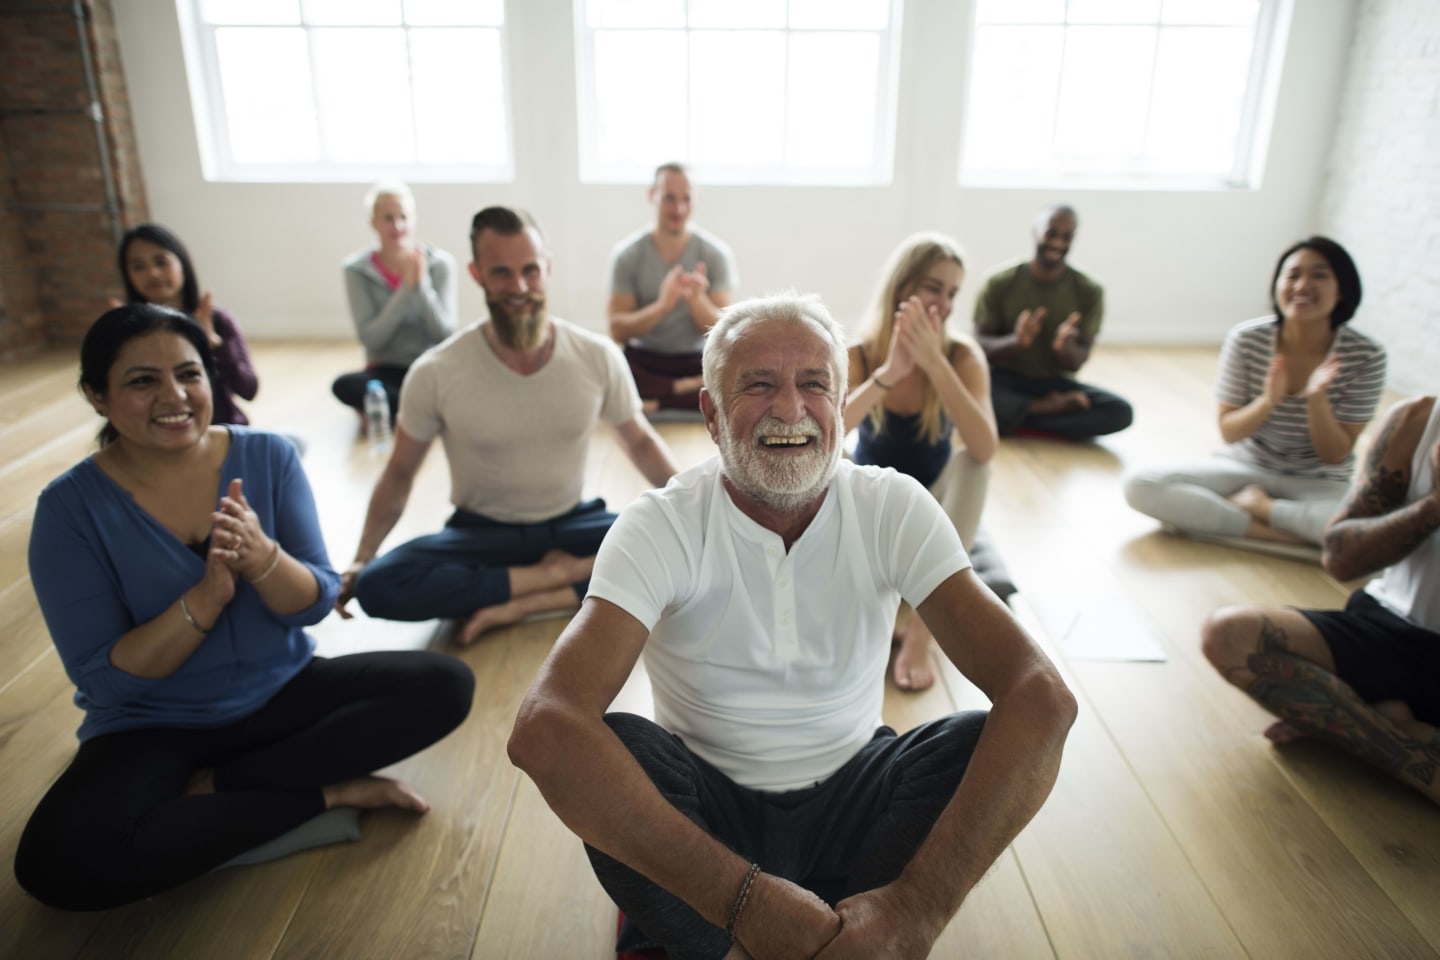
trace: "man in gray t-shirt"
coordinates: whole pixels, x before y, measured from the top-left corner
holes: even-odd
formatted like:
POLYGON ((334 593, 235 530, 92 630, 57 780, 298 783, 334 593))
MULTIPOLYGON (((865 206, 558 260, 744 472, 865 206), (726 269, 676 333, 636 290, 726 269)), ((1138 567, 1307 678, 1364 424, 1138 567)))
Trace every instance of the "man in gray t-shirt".
POLYGON ((647 196, 657 212, 655 226, 622 240, 612 255, 610 298, 608 311, 610 335, 623 346, 647 412, 662 408, 698 410, 698 393, 701 386, 700 357, 705 335, 723 307, 729 304, 737 278, 733 255, 726 243, 687 223, 693 208, 693 191, 685 168, 676 162, 659 166, 647 196))

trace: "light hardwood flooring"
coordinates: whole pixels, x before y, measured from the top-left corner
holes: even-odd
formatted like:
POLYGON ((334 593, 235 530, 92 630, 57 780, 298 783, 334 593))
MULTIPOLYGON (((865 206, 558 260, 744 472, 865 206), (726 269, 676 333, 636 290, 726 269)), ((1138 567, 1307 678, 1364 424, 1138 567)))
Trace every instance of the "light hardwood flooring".
MULTIPOLYGON (((1440 956, 1440 808, 1332 750, 1304 742, 1279 752, 1260 737, 1266 714, 1216 676, 1197 650, 1198 623, 1214 607, 1239 603, 1339 606, 1349 589, 1308 564, 1169 537, 1124 505, 1119 478, 1134 466, 1206 454, 1218 444, 1210 396, 1214 350, 1104 347, 1085 374, 1133 399, 1140 414, 1132 430, 1092 446, 1006 440, 997 457, 984 523, 1021 590, 1012 606, 1055 653, 1082 706, 1053 796, 966 902, 935 950, 935 957, 1034 958, 1415 958, 1440 956), (1046 604, 1086 597, 1115 598, 1165 654, 1162 663, 1066 659, 1047 636, 1046 604)), ((432 800, 430 815, 366 814, 363 841, 215 874, 132 907, 99 914, 64 914, 37 905, 18 889, 9 865, 32 807, 73 754, 79 714, 31 593, 25 557, 35 497, 47 481, 88 453, 98 422, 75 391, 75 354, 66 350, 0 373, 0 958, 607 958, 616 914, 588 870, 581 848, 504 756, 504 746, 518 702, 565 621, 540 620, 497 632, 460 655, 478 676, 475 709, 460 731, 394 769, 432 800)), ((328 382, 360 359, 353 345, 290 342, 254 344, 262 398, 248 407, 255 423, 302 436, 325 535, 337 568, 349 561, 379 464, 359 441, 357 418, 329 397, 328 382)), ((316 630, 322 653, 424 645, 436 627, 331 617, 316 630)), ((943 661, 940 684, 918 696, 887 689, 887 720, 900 729, 985 700, 943 661)), ((438 528, 448 512, 448 470, 437 446, 390 542, 438 528)), ((588 466, 587 486, 619 508, 643 489, 643 482, 602 431, 588 466)), ((712 445, 698 425, 661 425, 682 466, 708 457, 712 445)), ((618 701, 627 709, 646 710, 648 685, 638 673, 618 701)))

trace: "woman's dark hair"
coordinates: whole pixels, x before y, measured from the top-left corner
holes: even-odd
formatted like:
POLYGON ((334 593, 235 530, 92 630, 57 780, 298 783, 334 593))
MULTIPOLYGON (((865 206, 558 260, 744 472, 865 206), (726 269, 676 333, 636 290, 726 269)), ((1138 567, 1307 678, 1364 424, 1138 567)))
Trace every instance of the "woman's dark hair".
POLYGON ((117 260, 129 303, 145 303, 145 299, 130 280, 127 264, 128 248, 134 240, 144 240, 161 247, 176 257, 182 267, 182 280, 181 301, 183 310, 193 315, 199 303, 199 287, 194 268, 188 251, 178 237, 165 227, 151 223, 143 223, 126 232, 123 236, 118 249, 117 260))
POLYGON ((1361 301, 1362 289, 1357 267, 1348 252, 1338 243, 1327 237, 1315 235, 1295 243, 1285 250, 1278 259, 1270 287, 1272 306, 1278 322, 1283 324, 1283 317, 1274 292, 1285 262, 1291 255, 1302 249, 1312 250, 1326 260, 1335 276, 1339 287, 1339 299, 1330 317, 1331 327, 1335 329, 1347 322, 1353 317, 1361 301))
MULTIPOLYGON (((141 302, 126 305, 109 310, 98 319, 87 332, 81 345, 79 385, 99 397, 105 397, 109 388, 109 374, 123 346, 135 338, 157 332, 170 332, 185 337, 195 349, 210 382, 214 381, 213 359, 207 336, 191 318, 171 308, 141 302)), ((116 439, 118 434, 108 420, 97 436, 102 448, 116 439)))

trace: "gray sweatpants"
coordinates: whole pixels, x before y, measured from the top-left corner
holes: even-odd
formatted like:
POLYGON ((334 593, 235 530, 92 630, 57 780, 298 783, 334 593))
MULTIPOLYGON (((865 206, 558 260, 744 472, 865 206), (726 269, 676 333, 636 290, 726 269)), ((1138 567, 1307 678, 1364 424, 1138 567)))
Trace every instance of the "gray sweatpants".
POLYGON ((1185 532, 1216 536, 1243 537, 1252 519, 1249 514, 1226 499, 1247 485, 1258 484, 1275 500, 1269 526, 1320 545, 1328 522, 1340 508, 1348 486, 1345 481, 1291 476, 1218 455, 1203 461, 1135 472, 1125 480, 1125 496, 1131 507, 1185 532))

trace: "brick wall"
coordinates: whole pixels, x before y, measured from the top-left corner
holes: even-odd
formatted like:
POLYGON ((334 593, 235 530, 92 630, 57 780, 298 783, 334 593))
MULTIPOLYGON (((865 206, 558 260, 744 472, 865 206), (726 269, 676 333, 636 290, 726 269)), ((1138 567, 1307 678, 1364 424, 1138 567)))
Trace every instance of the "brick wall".
POLYGON ((0 82, 0 203, 4 210, 0 238, 0 363, 31 353, 50 343, 76 341, 119 287, 114 263, 117 226, 142 221, 146 206, 110 0, 83 0, 83 39, 73 0, 17 0, 0 4, 0 82), (100 149, 85 71, 84 39, 94 67, 105 152, 100 149))
POLYGON ((1320 231, 1344 243, 1359 264, 1365 296, 1356 319, 1357 328, 1379 339, 1388 349, 1390 385, 1406 393, 1440 391, 1440 240, 1440 6, 1433 0, 1364 0, 1358 6, 1338 124, 1320 203, 1320 231))

